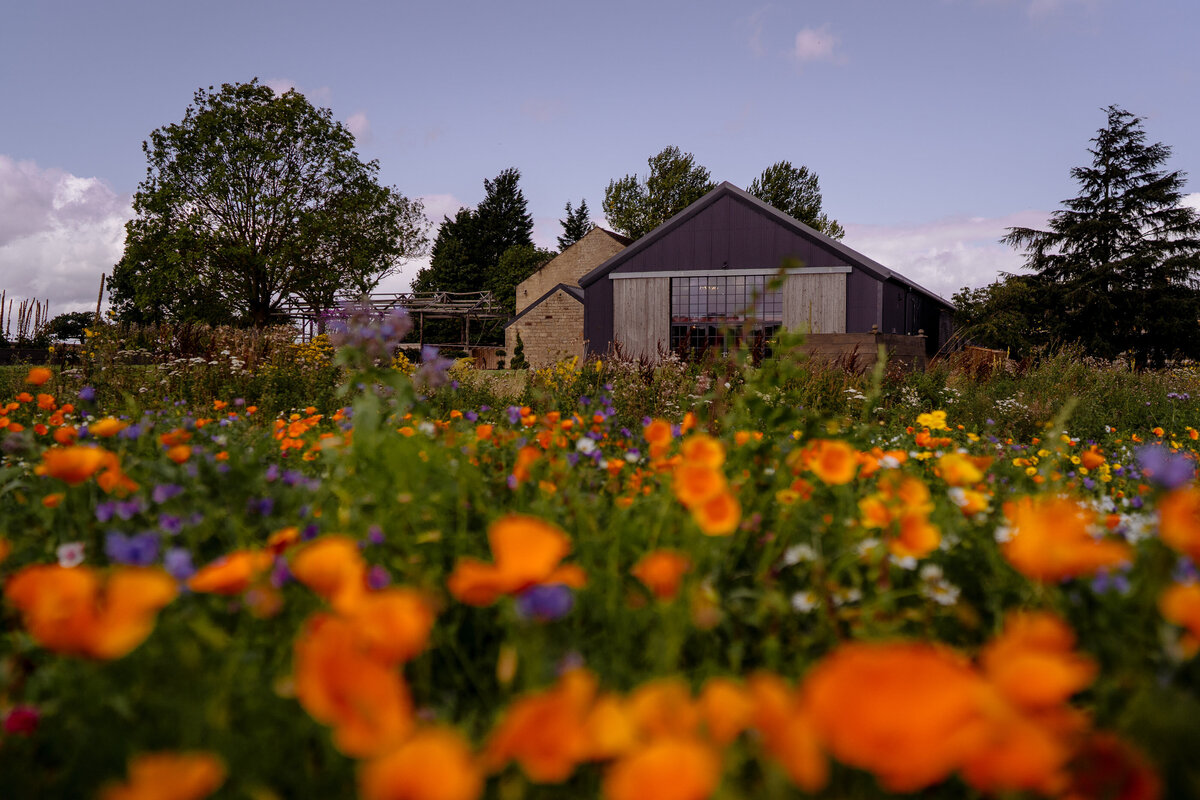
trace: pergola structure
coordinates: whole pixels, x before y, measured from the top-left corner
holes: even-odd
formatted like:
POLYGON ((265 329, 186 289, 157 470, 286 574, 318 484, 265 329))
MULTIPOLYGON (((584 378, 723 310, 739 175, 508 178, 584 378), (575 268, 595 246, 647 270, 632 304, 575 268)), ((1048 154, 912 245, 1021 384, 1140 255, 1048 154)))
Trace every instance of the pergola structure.
MULTIPOLYGON (((465 348, 470 347, 471 320, 509 319, 510 314, 498 304, 490 291, 473 292, 429 292, 373 293, 359 297, 344 296, 335 299, 335 308, 345 302, 367 303, 382 316, 396 307, 404 308, 414 320, 419 334, 419 344, 424 346, 424 323, 426 319, 452 319, 461 320, 462 341, 448 345, 465 348)), ((284 305, 281 314, 299 323, 302 337, 306 341, 323 332, 325 322, 331 309, 300 300, 293 300, 284 305)))

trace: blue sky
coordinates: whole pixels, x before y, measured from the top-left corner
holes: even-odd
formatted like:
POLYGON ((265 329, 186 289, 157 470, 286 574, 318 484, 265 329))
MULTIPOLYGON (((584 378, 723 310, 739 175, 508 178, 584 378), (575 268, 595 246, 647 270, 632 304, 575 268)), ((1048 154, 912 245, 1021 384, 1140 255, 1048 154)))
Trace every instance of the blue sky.
MULTIPOLYGON (((146 173, 141 143, 153 129, 180 120, 196 88, 257 78, 279 89, 296 87, 356 132, 362 157, 379 160, 381 180, 424 202, 431 220, 482 199, 482 182, 510 165, 520 169, 539 244, 553 245, 565 202, 586 199, 598 223, 605 185, 613 178, 646 171, 646 159, 672 143, 693 154, 714 176, 744 187, 767 166, 784 158, 819 174, 827 212, 847 227, 846 243, 945 296, 1019 267, 1021 255, 996 243, 1008 225, 1038 225, 1076 191, 1068 170, 1088 162, 1088 140, 1104 122, 1103 107, 1116 103, 1145 118, 1148 137, 1174 147, 1169 167, 1190 173, 1191 200, 1200 206, 1200 47, 1200 5, 1191 0, 817 0, 809 2, 413 2, 35 2, 8 1, 0 36, 0 287, 17 296, 50 297, 53 314, 94 303, 99 278, 119 257, 131 196, 146 173)), ((401 290, 418 265, 413 263, 384 285, 401 290)))

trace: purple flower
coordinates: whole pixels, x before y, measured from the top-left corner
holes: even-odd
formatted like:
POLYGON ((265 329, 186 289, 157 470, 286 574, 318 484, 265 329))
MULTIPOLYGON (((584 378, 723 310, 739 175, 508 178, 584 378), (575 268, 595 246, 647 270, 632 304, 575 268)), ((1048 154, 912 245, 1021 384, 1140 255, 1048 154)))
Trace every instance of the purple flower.
POLYGON ((276 559, 270 575, 270 582, 273 587, 280 588, 288 583, 293 577, 288 566, 287 560, 281 557, 276 559))
POLYGON ((521 418, 520 408, 513 406, 509 406, 507 409, 507 414, 510 424, 516 424, 521 418))
POLYGON ((307 541, 315 539, 319 532, 319 526, 315 523, 309 523, 301 532, 301 539, 307 541))
POLYGON ((1176 489, 1191 481, 1195 474, 1195 464, 1185 455, 1173 452, 1167 447, 1160 445, 1148 445, 1136 449, 1135 454, 1138 465, 1147 478, 1154 484, 1167 489, 1176 489))
POLYGON ((427 388, 435 388, 449 382, 448 370, 454 364, 453 360, 441 356, 437 348, 426 344, 421 350, 421 364, 413 376, 414 382, 427 388))
POLYGON ((85 402, 92 402, 95 398, 95 390, 92 386, 88 385, 81 388, 78 393, 78 399, 85 402))
POLYGON ((178 581, 185 581, 195 573, 191 553, 183 547, 172 547, 165 552, 163 562, 164 569, 178 581))
POLYGON ((1113 571, 1102 569, 1095 576, 1092 581, 1092 588, 1095 593, 1100 594, 1115 591, 1120 594, 1126 594, 1130 588, 1130 583, 1126 574, 1122 571, 1113 571))
POLYGON ((368 541, 372 544, 378 545, 383 543, 385 539, 383 531, 381 527, 377 525, 371 525, 368 530, 368 541))
POLYGON ((255 513, 264 516, 269 516, 273 511, 275 502, 273 498, 269 497, 251 498, 247 501, 247 509, 249 513, 255 513))
POLYGON ((138 566, 148 566, 154 563, 158 555, 158 537, 153 531, 129 536, 113 531, 106 536, 105 549, 106 554, 113 562, 138 566))
POLYGON ((116 510, 116 501, 107 501, 97 504, 94 511, 97 522, 106 523, 110 521, 114 515, 116 510))
POLYGON ((1192 583, 1200 579, 1200 573, 1193 562, 1188 558, 1180 558, 1173 571, 1173 580, 1178 583, 1192 583))
POLYGON ((367 574, 366 581, 369 588, 373 590, 379 590, 389 585, 391 581, 391 577, 385 568, 379 565, 375 565, 370 567, 367 574))
POLYGON ((160 504, 164 503, 183 492, 183 487, 173 484, 159 484, 154 487, 151 494, 151 498, 155 504, 160 504))
POLYGON ((479 417, 477 413, 473 411, 469 411, 464 414, 464 418, 468 421, 473 423, 477 421, 479 417))
POLYGON ((114 507, 115 515, 121 519, 127 521, 145 509, 144 505, 141 498, 136 497, 128 501, 117 501, 114 507))
POLYGON ((531 587, 516 597, 516 608, 518 615, 523 619, 533 619, 540 622, 552 621, 562 618, 572 609, 574 602, 574 595, 570 588, 562 584, 544 584, 531 587))
POLYGON ((169 535, 176 535, 182 530, 183 524, 182 519, 178 516, 164 513, 159 515, 159 528, 169 535))
POLYGON ((269 482, 273 482, 279 478, 281 470, 277 464, 271 463, 268 467, 264 474, 265 480, 269 482))

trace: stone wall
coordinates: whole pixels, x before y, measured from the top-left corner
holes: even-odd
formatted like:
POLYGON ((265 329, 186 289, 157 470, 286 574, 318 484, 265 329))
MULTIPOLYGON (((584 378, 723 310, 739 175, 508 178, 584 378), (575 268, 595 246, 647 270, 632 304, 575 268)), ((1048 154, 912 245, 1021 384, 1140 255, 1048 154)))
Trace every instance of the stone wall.
POLYGON ((598 227, 594 228, 581 239, 569 247, 516 287, 516 310, 518 314, 560 283, 578 287, 580 278, 624 248, 625 244, 612 233, 598 227))
POLYGON ((560 360, 576 356, 582 361, 584 354, 583 323, 583 304, 563 290, 559 290, 525 315, 508 326, 505 331, 506 365, 511 366, 519 331, 524 348, 524 358, 530 367, 537 368, 551 365, 560 360))

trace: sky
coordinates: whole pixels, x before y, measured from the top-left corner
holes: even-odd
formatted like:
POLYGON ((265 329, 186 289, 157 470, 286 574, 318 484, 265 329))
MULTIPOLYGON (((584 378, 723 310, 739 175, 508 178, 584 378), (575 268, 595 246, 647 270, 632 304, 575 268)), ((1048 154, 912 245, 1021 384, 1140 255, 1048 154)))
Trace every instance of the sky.
MULTIPOLYGON (((515 166, 535 224, 534 242, 553 248, 566 202, 585 200, 600 225, 605 186, 616 177, 647 174, 647 159, 671 144, 693 154, 714 179, 744 187, 777 160, 806 166, 819 176, 826 212, 846 228, 844 243, 944 297, 1022 269, 1022 254, 998 242, 1010 226, 1039 227, 1077 191, 1069 170, 1091 162, 1087 149, 1113 103, 1143 118, 1148 140, 1173 147, 1168 167, 1188 173, 1188 202, 1200 209, 1200 84, 1200 4, 1192 0, 797 0, 760 3, 696 0, 349 2, 213 0, 205 3, 0 0, 0 287, 11 297, 49 300, 51 315, 95 307, 100 278, 120 259, 133 196, 147 172, 142 143, 155 129, 181 120, 197 89, 258 79, 279 91, 294 87, 353 131, 361 158, 378 161, 380 181, 422 201, 432 224, 483 199, 483 181, 515 166)), ((380 286, 401 292, 423 262, 413 260, 380 286)))

